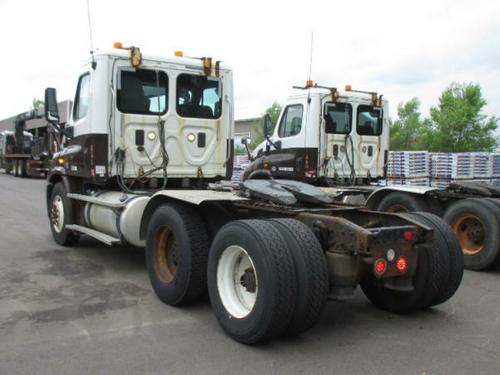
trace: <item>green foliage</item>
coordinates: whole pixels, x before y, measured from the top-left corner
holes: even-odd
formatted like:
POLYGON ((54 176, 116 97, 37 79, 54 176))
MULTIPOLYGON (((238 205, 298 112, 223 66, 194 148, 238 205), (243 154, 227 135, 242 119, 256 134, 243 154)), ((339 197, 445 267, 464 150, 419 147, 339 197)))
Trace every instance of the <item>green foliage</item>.
POLYGON ((242 145, 235 145, 235 155, 245 155, 247 154, 246 151, 245 147, 242 145))
POLYGON ((418 98, 414 98, 405 103, 400 103, 398 106, 398 119, 390 122, 390 145, 392 150, 416 150, 427 149, 428 145, 429 135, 431 128, 430 121, 427 119, 421 119, 420 106, 420 102, 418 98))
POLYGON ((253 150, 257 146, 262 142, 263 142, 265 138, 263 130, 264 124, 264 116, 269 113, 272 125, 273 132, 275 127, 282 109, 282 105, 277 102, 273 102, 273 104, 265 110, 260 119, 254 124, 255 137, 252 141, 249 147, 253 150))
POLYGON ((495 117, 488 117, 481 112, 487 103, 482 95, 480 86, 477 84, 463 84, 453 83, 446 88, 439 99, 439 103, 437 107, 431 107, 431 118, 433 122, 433 136, 431 140, 431 150, 450 152, 483 151, 493 151, 497 145, 498 141, 494 136, 494 132, 498 126, 499 119, 495 117))
POLYGON ((44 106, 44 101, 41 100, 36 98, 33 98, 32 102, 31 107, 30 109, 35 110, 42 109, 44 106))
POLYGON ((390 149, 395 150, 426 150, 437 152, 493 151, 499 142, 494 135, 500 120, 494 116, 488 117, 482 112, 486 102, 482 95, 480 86, 476 84, 463 84, 453 83, 444 90, 439 99, 439 105, 430 109, 431 117, 421 119, 420 102, 416 97, 407 102, 398 105, 398 118, 391 123, 390 149))

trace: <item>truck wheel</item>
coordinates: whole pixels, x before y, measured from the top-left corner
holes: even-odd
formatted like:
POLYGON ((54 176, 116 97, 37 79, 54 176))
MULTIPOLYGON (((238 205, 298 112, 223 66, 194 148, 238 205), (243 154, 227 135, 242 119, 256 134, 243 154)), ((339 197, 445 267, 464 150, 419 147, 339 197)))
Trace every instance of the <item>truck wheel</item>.
POLYGON ((172 306, 190 303, 198 299, 206 290, 206 272, 209 244, 208 235, 202 218, 194 208, 186 205, 175 203, 167 203, 158 207, 152 216, 147 229, 146 246, 146 263, 150 280, 155 293, 161 301, 172 306))
POLYGON ((208 265, 208 288, 213 311, 226 333, 238 342, 249 344, 266 341, 284 334, 292 319, 296 307, 297 281, 293 256, 284 238, 271 222, 260 220, 240 220, 227 223, 217 234, 210 249, 208 265))
POLYGON ((67 192, 63 184, 59 182, 55 184, 50 196, 49 215, 50 225, 53 237, 56 243, 63 246, 70 246, 74 245, 78 242, 79 236, 70 230, 66 229, 66 225, 73 223, 73 215, 71 202, 67 196, 67 192))
POLYGON ((278 229, 285 239, 293 257, 297 279, 297 291, 296 308, 291 321, 287 329, 287 333, 292 335, 306 331, 316 323, 322 312, 327 300, 329 288, 329 282, 328 271, 324 253, 322 248, 318 240, 311 230, 303 223, 294 219, 273 219, 269 221, 278 229))
POLYGON ((476 270, 481 270, 494 266, 499 256, 500 250, 500 211, 495 204, 487 200, 479 198, 458 200, 449 206, 444 215, 444 220, 448 222, 459 239, 464 256, 464 266, 469 269, 476 270))
MULTIPOLYGON (((363 291, 370 301, 376 306, 384 310, 396 313, 410 313, 431 306, 436 301, 443 296, 445 292, 446 284, 450 277, 450 262, 447 253, 447 249, 444 245, 439 231, 435 231, 432 246, 428 247, 423 247, 419 250, 416 270, 412 279, 413 291, 399 291, 390 289, 384 286, 383 279, 378 279, 372 274, 362 280, 360 284, 363 291)), ((422 219, 415 214, 409 213, 408 217, 420 221, 425 225, 422 219)))
POLYGON ((416 211, 431 212, 431 208, 427 200, 422 197, 416 196, 415 195, 402 192, 392 192, 382 199, 377 208, 377 211, 404 213, 405 212, 412 212, 416 211))
POLYGON ((499 210, 500 208, 500 199, 498 198, 485 198, 485 200, 490 202, 494 204, 499 210))
POLYGON ((430 227, 434 230, 434 251, 440 252, 443 257, 443 262, 448 263, 449 273, 448 281, 441 285, 442 289, 440 293, 434 298, 428 306, 432 306, 440 304, 446 301, 454 295, 460 284, 463 276, 464 264, 462 250, 459 242, 452 229, 444 220, 433 214, 422 212, 417 212, 412 214, 423 224, 430 227))

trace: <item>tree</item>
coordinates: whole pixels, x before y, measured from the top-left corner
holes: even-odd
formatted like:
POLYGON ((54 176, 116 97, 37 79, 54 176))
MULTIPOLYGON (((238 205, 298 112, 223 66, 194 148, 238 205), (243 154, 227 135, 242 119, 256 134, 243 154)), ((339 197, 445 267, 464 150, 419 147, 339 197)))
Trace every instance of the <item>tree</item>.
POLYGON ((392 150, 416 150, 427 149, 428 147, 429 134, 431 130, 431 127, 429 119, 421 119, 420 106, 420 102, 418 98, 414 98, 404 103, 400 103, 398 106, 398 119, 390 122, 390 145, 392 150))
POLYGON ((481 151, 493 151, 499 142, 494 135, 494 131, 498 128, 499 119, 493 116, 489 117, 483 114, 482 111, 487 102, 483 97, 480 86, 472 83, 466 84, 453 83, 443 91, 440 97, 438 107, 431 107, 431 117, 433 124, 431 143, 429 149, 433 151, 454 152, 481 151))
POLYGON ((273 132, 275 127, 282 109, 282 105, 275 101, 271 106, 266 109, 259 120, 254 124, 255 137, 250 144, 250 148, 253 149, 259 145, 265 138, 263 130, 264 120, 264 116, 269 113, 272 125, 273 132))
POLYGON ((44 106, 44 101, 41 100, 36 98, 33 98, 31 108, 29 109, 35 110, 42 109, 44 106))

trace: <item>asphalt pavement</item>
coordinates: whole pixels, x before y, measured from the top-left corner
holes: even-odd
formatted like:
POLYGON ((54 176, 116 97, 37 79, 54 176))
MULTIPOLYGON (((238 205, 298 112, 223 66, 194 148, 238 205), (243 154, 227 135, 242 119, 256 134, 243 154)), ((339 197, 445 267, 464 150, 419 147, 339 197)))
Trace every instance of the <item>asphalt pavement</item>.
POLYGON ((312 329, 297 337, 277 340, 265 345, 245 346, 237 343, 225 335, 212 314, 209 301, 183 308, 174 308, 163 304, 156 298, 149 284, 142 249, 105 246, 90 238, 82 238, 77 247, 67 248, 56 245, 52 240, 45 209, 45 181, 40 179, 22 179, 0 173, 0 375, 27 374, 326 374, 500 374, 500 270, 485 272, 466 271, 461 287, 452 299, 437 307, 408 316, 400 316, 375 309, 358 289, 353 298, 342 302, 329 302, 319 323, 312 329))

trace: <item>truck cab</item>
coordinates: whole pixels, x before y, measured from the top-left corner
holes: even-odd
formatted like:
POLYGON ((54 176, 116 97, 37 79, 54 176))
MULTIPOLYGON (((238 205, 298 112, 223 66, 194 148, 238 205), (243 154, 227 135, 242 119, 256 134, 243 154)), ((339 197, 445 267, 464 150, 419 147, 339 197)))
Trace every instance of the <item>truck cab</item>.
POLYGON ((346 91, 339 91, 335 88, 330 88, 315 86, 307 86, 288 98, 279 117, 273 133, 269 138, 271 147, 266 151, 267 140, 257 147, 253 154, 254 158, 259 156, 244 177, 248 177, 254 171, 269 170, 274 177, 304 180, 318 180, 334 179, 338 182, 351 183, 356 179, 366 181, 383 178, 387 156, 389 140, 388 103, 382 96, 372 92, 357 91, 346 85, 346 91))
POLYGON ((233 110, 232 71, 218 62, 213 63, 210 58, 159 57, 143 55, 137 47, 124 48, 118 44, 114 50, 95 53, 92 58, 81 70, 78 80, 70 119, 64 130, 66 140, 64 149, 55 155, 51 174, 93 179, 101 185, 117 179, 125 186, 135 185, 145 177, 165 183, 167 179, 172 183, 182 181, 188 185, 192 179, 219 179, 231 176, 233 148, 232 142, 234 129, 233 110))

